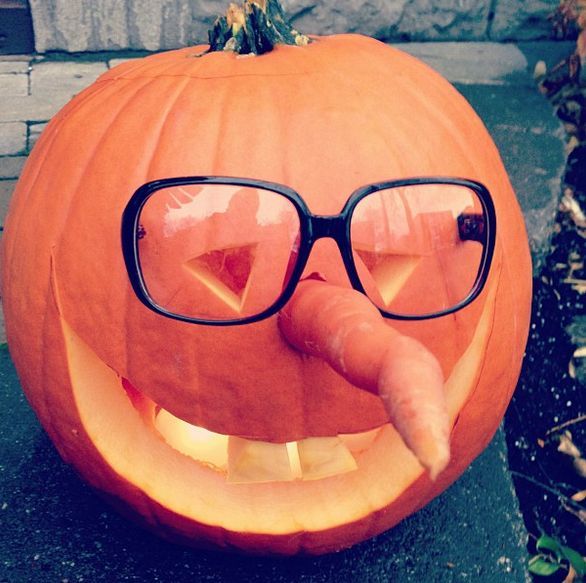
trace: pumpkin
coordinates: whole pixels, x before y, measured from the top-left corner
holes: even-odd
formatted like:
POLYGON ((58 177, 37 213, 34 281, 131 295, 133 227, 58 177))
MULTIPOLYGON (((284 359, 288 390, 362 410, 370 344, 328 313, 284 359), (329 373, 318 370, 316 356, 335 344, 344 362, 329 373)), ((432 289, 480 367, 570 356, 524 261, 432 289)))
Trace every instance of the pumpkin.
MULTIPOLYGON (((231 51, 207 52, 203 45, 134 60, 111 70, 75 98, 50 122, 27 162, 12 201, 2 243, 2 293, 10 351, 28 399, 59 452, 96 490, 162 536, 190 544, 273 554, 323 553, 343 548, 384 531, 434 498, 458 477, 489 442, 499 424, 515 386, 527 336, 530 301, 530 260, 522 216, 496 147, 476 113, 449 83, 415 58, 359 34, 319 37, 304 45, 294 33, 293 46, 281 44, 262 55, 244 57, 231 51), (302 195, 313 214, 338 214, 351 192, 366 184, 418 176, 460 176, 486 184, 496 207, 498 234, 489 276, 482 294, 468 306, 448 316, 417 321, 386 320, 385 325, 416 341, 436 358, 444 378, 451 453, 449 465, 433 480, 397 433, 379 396, 356 387, 319 356, 307 355, 295 347, 280 328, 278 315, 247 325, 223 327, 194 325, 162 317, 141 304, 131 289, 120 246, 120 218, 133 192, 148 181, 191 174, 251 178, 287 185, 302 195)), ((316 242, 304 271, 340 288, 350 287, 336 244, 326 239, 316 242)), ((238 242, 245 228, 226 224, 224 236, 238 242)), ((411 272, 404 272, 395 286, 407 285, 411 272)), ((274 3, 256 3, 257 11, 274 3)))

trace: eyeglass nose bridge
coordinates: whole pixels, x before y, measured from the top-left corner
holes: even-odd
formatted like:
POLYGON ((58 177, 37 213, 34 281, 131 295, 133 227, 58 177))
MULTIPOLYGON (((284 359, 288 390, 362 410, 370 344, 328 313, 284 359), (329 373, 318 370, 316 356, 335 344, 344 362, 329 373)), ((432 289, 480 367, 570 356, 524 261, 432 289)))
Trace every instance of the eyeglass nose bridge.
POLYGON ((353 288, 360 292, 365 293, 364 289, 358 277, 352 258, 352 252, 350 248, 349 217, 348 212, 343 212, 337 215, 309 215, 308 232, 308 246, 303 267, 305 269, 305 263, 309 257, 314 244, 317 240, 327 238, 334 240, 338 248, 343 263, 350 282, 353 288))
POLYGON ((311 215, 310 220, 310 238, 312 242, 322 238, 331 238, 340 244, 345 239, 346 233, 346 217, 342 214, 336 215, 311 215))

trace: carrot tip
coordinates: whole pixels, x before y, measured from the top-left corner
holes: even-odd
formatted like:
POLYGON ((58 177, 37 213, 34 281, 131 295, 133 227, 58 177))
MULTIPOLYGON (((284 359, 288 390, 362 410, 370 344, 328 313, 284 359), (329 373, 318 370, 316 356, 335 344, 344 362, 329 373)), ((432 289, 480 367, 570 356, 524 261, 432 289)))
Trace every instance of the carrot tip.
POLYGON ((406 445, 414 454, 433 480, 446 468, 450 459, 449 437, 450 433, 450 422, 445 399, 443 375, 438 362, 428 350, 412 338, 402 337, 395 340, 388 350, 380 370, 377 386, 379 394, 391 421, 406 445))
POLYGON ((431 480, 435 481, 439 475, 447 466, 450 460, 450 451, 448 441, 436 441, 432 452, 415 452, 420 462, 428 472, 431 480))

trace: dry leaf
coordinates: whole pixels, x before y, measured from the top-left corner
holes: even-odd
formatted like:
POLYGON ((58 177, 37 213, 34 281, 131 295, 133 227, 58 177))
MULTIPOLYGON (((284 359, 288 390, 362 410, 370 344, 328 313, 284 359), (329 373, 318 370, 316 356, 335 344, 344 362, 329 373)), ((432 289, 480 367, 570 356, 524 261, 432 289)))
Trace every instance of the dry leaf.
POLYGON ((562 583, 574 583, 576 580, 576 572, 572 566, 573 565, 569 565, 568 568, 568 573, 564 579, 563 579, 562 583))
POLYGON ((576 368, 574 363, 571 359, 568 365, 568 373, 571 379, 576 379, 576 368))
POLYGON ((573 515, 581 521, 579 522, 581 522, 586 525, 586 510, 576 510, 569 505, 565 501, 561 500, 561 504, 564 509, 568 512, 573 515))
POLYGON ((586 60, 586 30, 583 30, 578 37, 577 42, 577 47, 576 52, 580 57, 582 61, 586 60))
POLYGON ((577 137, 575 136, 571 136, 567 143, 565 147, 566 154, 569 155, 580 143, 577 137))
POLYGON ((542 60, 541 60, 536 63, 534 70, 534 74, 533 72, 534 79, 538 79, 542 77, 544 77, 547 72, 547 68, 546 63, 542 60))
POLYGON ((571 251, 568 257, 571 262, 573 262, 580 261, 581 257, 582 256, 578 253, 574 251, 571 251))
POLYGON ((573 465, 575 470, 581 477, 586 478, 586 459, 579 457, 580 458, 575 458, 573 461, 573 465))
POLYGON ((557 450, 576 459, 581 458, 581 453, 572 440, 571 432, 567 431, 559 437, 559 444, 557 450))
POLYGON ((568 285, 571 285, 573 290, 580 294, 586 293, 586 280, 582 279, 572 278, 570 277, 563 280, 563 284, 564 283, 568 285))
POLYGON ((563 212, 568 214, 577 227, 586 228, 586 217, 578 202, 574 197, 571 189, 566 189, 560 203, 560 210, 563 212))

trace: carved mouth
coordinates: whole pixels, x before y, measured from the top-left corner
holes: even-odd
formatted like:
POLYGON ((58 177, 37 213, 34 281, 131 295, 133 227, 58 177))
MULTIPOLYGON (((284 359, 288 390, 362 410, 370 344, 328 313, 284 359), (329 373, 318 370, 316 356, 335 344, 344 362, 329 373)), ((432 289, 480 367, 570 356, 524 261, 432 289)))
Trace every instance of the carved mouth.
POLYGON ((173 449, 222 475, 231 483, 254 483, 301 480, 317 480, 357 470, 356 458, 374 442, 381 428, 356 434, 348 434, 329 437, 311 437, 294 442, 278 443, 247 439, 243 437, 216 433, 204 428, 193 425, 177 417, 151 400, 131 385, 126 379, 122 379, 122 384, 132 403, 147 426, 152 428, 173 449))

